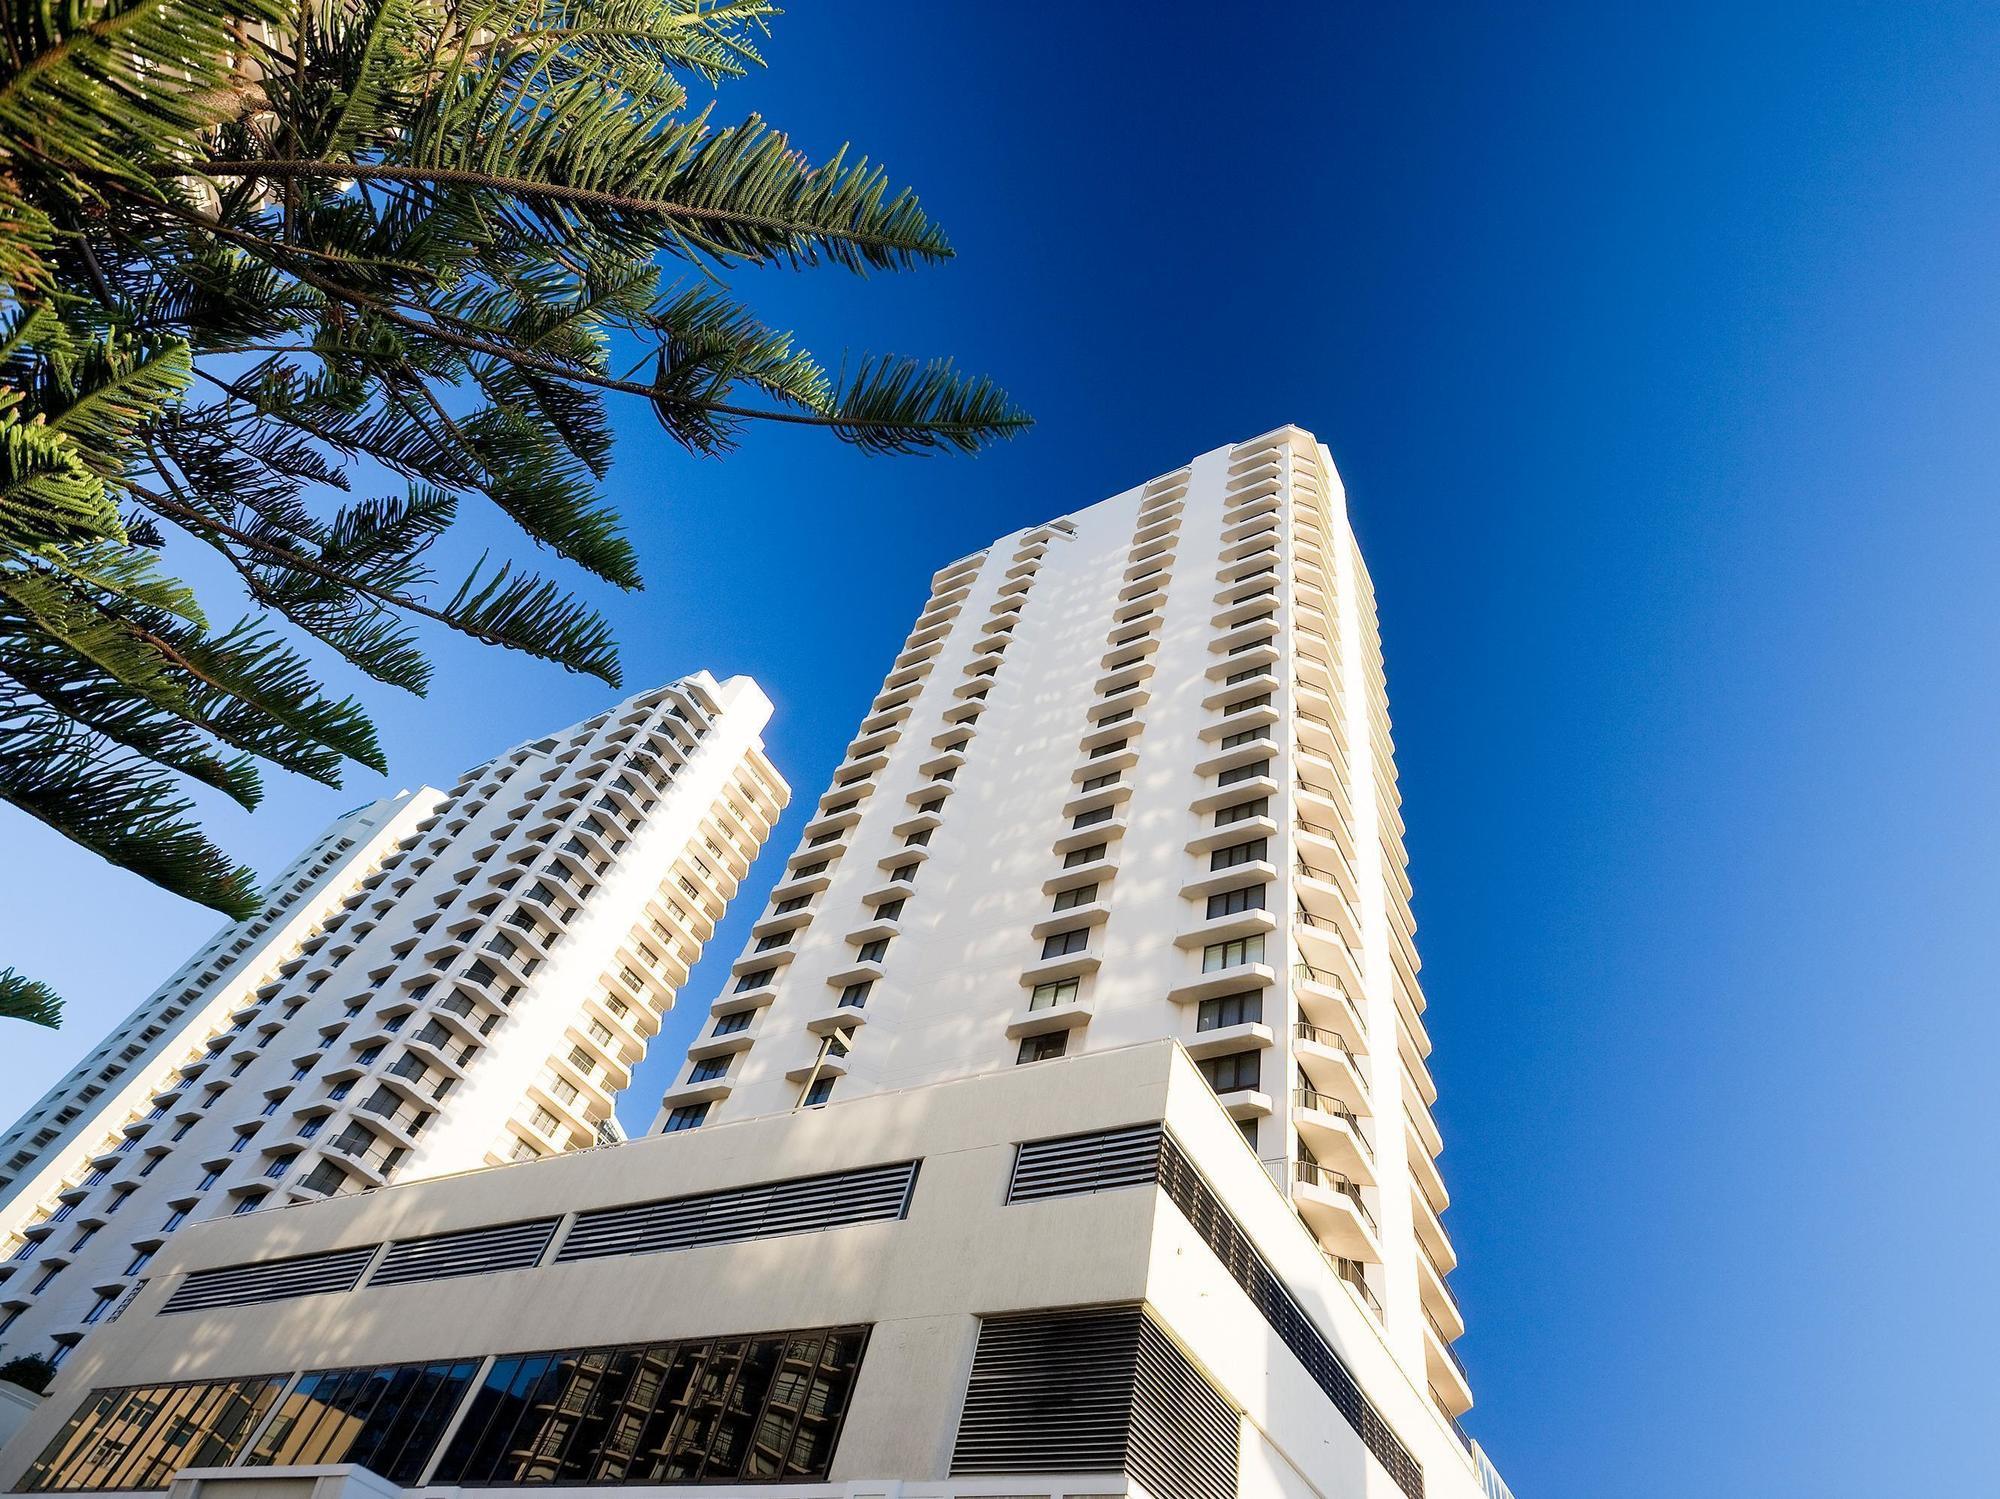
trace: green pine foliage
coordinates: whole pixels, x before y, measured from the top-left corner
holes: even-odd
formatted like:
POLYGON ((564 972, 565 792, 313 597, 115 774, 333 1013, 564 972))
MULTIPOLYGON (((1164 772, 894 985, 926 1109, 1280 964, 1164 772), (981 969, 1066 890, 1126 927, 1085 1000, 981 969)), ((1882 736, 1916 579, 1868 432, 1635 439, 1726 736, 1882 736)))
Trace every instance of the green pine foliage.
MULTIPOLYGON (((911 193, 845 150, 815 163, 756 115, 724 126, 688 98, 754 68, 773 5, 747 0, 9 0, 0 66, 0 798, 147 880, 241 918, 258 906, 253 878, 201 832, 187 791, 204 786, 254 807, 264 763, 336 784, 346 762, 383 767, 363 706, 325 690, 298 646, 310 636, 375 681, 422 693, 430 671, 413 627, 421 619, 618 684, 617 652, 603 619, 544 574, 490 555, 459 579, 440 579, 427 553, 469 502, 490 501, 537 546, 622 589, 641 585, 637 557, 598 488, 611 460, 610 408, 629 397, 694 454, 723 454, 758 420, 810 425, 871 452, 973 451, 1026 425, 1002 390, 943 361, 857 357, 836 376, 737 300, 726 278, 739 266, 894 271, 946 260, 951 248, 911 193), (178 545, 206 547, 239 578, 250 612, 216 624, 161 560, 178 545)), ((0 1012, 54 1023, 55 996, 9 971, 0 975, 0 1012)))

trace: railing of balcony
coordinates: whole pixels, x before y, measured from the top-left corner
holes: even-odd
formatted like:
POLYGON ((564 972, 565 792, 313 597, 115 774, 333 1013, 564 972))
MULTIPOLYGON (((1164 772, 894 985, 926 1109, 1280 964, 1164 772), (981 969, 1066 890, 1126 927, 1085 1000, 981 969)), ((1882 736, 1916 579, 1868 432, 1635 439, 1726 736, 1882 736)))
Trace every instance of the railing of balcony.
POLYGON ((1294 1162, 1294 1176, 1297 1181, 1339 1193, 1349 1199, 1357 1212, 1372 1231, 1377 1228, 1376 1220, 1364 1202, 1359 1186, 1343 1173, 1315 1162, 1301 1159, 1294 1162))

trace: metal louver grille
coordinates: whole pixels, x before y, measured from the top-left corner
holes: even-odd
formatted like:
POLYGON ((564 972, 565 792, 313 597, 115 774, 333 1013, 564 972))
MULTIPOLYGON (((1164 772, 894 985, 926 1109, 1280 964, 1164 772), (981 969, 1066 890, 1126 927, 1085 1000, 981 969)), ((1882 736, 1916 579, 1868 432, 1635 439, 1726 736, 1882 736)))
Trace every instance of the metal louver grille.
POLYGON ((843 1172, 579 1214, 556 1256, 557 1264, 617 1255, 653 1253, 817 1231, 866 1222, 899 1219, 906 1215, 919 1163, 913 1161, 843 1172))
POLYGON ((1008 1203, 1103 1191, 1157 1182, 1163 1131, 1157 1122, 1129 1128, 1018 1144, 1007 1196, 1008 1203))
POLYGON ((369 1245, 348 1250, 259 1263, 222 1267, 190 1273, 161 1308, 161 1315, 252 1304, 352 1289, 379 1246, 369 1245))
POLYGON ((393 1243, 368 1279, 369 1287, 429 1281, 532 1267, 539 1262, 560 1220, 556 1216, 535 1220, 393 1243))
POLYGON ((1254 1305, 1409 1499, 1424 1499, 1423 1468, 1369 1400, 1342 1361, 1170 1136, 1162 1151, 1161 1187, 1254 1305))
POLYGON ((1240 1423, 1236 1412, 1150 1317, 1141 1324, 1137 1354, 1131 1448, 1128 1457, 1131 1472, 1159 1499, 1224 1499, 1237 1493, 1240 1423))
POLYGON ((1160 1499, 1233 1499, 1237 1492, 1238 1417, 1140 1305, 994 1318, 983 1321, 952 1460, 953 1475, 1129 1473, 1160 1499))
POLYGON ((953 1475, 1123 1472, 1129 1440, 1140 1310, 1138 1306, 1075 1313, 993 1318, 983 1321, 952 1458, 953 1475))

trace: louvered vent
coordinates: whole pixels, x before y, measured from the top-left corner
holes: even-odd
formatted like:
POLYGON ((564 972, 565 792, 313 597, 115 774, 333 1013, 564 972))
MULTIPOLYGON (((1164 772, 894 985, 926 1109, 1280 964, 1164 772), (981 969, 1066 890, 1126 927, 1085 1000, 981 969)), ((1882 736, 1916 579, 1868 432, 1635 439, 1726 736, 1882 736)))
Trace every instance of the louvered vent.
POLYGON ((1163 1131, 1157 1122, 1129 1128, 1018 1144, 1006 1201, 1011 1202, 1084 1194, 1157 1182, 1163 1131))
POLYGON ((1161 1188, 1220 1260, 1221 1264, 1409 1499, 1424 1499, 1424 1477, 1421 1465, 1366 1396, 1344 1363, 1171 1137, 1166 1138, 1162 1152, 1161 1188))
POLYGON ((393 1243, 367 1282, 372 1287, 428 1281, 532 1267, 538 1263, 560 1220, 553 1217, 393 1243))
POLYGON ((189 1274, 160 1310, 167 1314, 260 1303, 352 1289, 378 1247, 371 1245, 343 1251, 197 1271, 189 1274))
POLYGON ((953 1475, 1130 1473, 1161 1499, 1235 1499, 1238 1419, 1232 1409, 1140 1306, 1133 1306, 986 1319, 983 1323, 952 1459, 953 1475))
POLYGON ((616 1255, 653 1253, 817 1231, 872 1221, 904 1218, 919 1164, 913 1161, 579 1214, 556 1256, 558 1264, 616 1255))

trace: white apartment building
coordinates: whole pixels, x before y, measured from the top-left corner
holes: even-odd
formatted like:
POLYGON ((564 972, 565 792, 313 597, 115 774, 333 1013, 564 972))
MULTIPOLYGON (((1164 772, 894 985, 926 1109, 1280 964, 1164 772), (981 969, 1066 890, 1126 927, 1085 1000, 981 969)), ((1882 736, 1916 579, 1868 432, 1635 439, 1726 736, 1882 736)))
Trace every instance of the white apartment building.
POLYGON ((771 704, 753 681, 697 673, 472 768, 449 792, 423 788, 345 814, 277 879, 269 906, 252 921, 223 929, 0 1140, 0 1358, 29 1352, 64 1361, 84 1336, 143 1286, 156 1253, 185 1223, 595 1145, 617 1136, 612 1106, 790 794, 761 749, 771 704))
POLYGON ((935 574, 931 594, 819 804, 656 1126, 669 1132, 1171 1036, 1181 1042, 1410 1374, 1452 1418, 1473 1402, 1453 1346, 1465 1325, 1446 1278, 1453 1267, 1426 1030, 1374 597, 1330 454, 1307 433, 1289 428, 1222 450, 1108 500, 1013 534, 935 574))
POLYGON ((0 1455, 0 1491, 216 1499, 447 1499, 521 1487, 568 1499, 605 1486, 780 1499, 1511 1499, 1496 1470, 1456 1421, 1471 1397, 1449 1345, 1458 1332, 1425 1036, 1373 602, 1329 455, 1289 427, 1002 542, 943 571, 646 1138, 206 1223, 178 1236, 0 1455))

